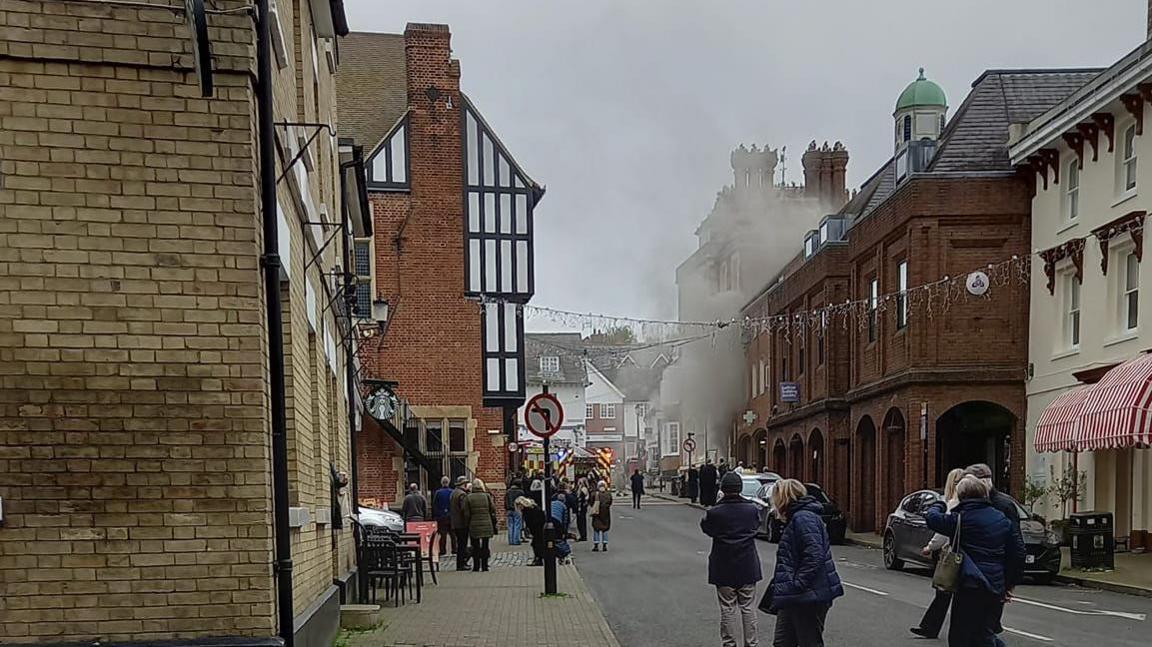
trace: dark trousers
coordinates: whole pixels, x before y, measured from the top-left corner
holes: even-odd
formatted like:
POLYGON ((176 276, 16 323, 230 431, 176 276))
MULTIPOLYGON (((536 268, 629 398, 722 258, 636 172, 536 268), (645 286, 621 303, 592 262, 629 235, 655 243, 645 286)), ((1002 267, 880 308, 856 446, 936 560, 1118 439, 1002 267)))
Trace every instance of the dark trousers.
POLYGON ((452 554, 457 553, 457 544, 456 537, 451 528, 451 523, 450 518, 437 519, 437 534, 439 541, 439 555, 449 554, 447 551, 448 541, 451 537, 452 554))
POLYGON ((633 492, 632 495, 633 506, 635 509, 639 509, 642 495, 642 492, 633 492))
POLYGON ((587 541, 587 518, 586 509, 578 512, 576 516, 579 540, 582 541, 587 541))
POLYGON ((489 546, 489 538, 470 537, 473 562, 473 571, 488 570, 489 566, 490 551, 489 546))
POLYGON ((945 620, 953 597, 951 592, 936 590, 935 595, 932 602, 925 612, 919 624, 919 628, 923 630, 927 635, 935 638, 940 632, 945 620))
POLYGON ((825 604, 803 604, 781 609, 777 613, 773 644, 773 647, 823 647, 824 643, 822 635, 829 606, 825 604))
POLYGON ((996 627, 1002 612, 1003 602, 999 596, 982 591, 971 591, 961 590, 953 595, 951 610, 952 617, 949 628, 948 641, 949 647, 993 647, 997 644, 996 627))
POLYGON ((457 570, 466 570, 468 562, 468 529, 453 529, 453 534, 455 543, 457 562, 456 566, 457 570))

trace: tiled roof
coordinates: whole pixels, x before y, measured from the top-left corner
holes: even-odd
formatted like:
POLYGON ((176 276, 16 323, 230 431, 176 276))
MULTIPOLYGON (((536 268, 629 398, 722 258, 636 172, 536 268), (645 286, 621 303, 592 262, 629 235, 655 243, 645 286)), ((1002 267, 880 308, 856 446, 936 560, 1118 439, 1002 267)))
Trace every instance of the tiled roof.
POLYGON ((1007 150, 1009 124, 1027 122, 1059 103, 1098 74, 1101 69, 1074 69, 1070 70, 988 70, 973 83, 972 90, 954 116, 942 136, 941 143, 929 168, 929 172, 988 171, 1009 171, 1013 170, 1007 150))
POLYGON ((377 145, 407 109, 407 91, 405 41, 404 35, 353 32, 340 41, 340 63, 337 78, 339 132, 341 137, 350 137, 367 152, 377 145))
POLYGON ((540 384, 546 381, 550 384, 587 384, 587 372, 584 361, 583 337, 578 333, 526 333, 525 338, 525 366, 526 382, 534 384, 540 384), (559 371, 555 373, 542 373, 541 368, 540 357, 554 356, 559 358, 559 371))

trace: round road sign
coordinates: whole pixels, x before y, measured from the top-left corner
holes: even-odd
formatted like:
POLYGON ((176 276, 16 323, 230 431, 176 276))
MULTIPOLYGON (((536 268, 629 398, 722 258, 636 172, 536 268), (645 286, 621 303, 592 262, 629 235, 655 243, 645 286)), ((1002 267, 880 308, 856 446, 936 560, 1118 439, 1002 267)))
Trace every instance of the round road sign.
POLYGON ((511 453, 515 453, 519 448, 518 444, 515 442, 509 442, 507 446, 507 450, 511 453))
POLYGON ((694 439, 690 438, 686 438, 682 444, 684 451, 691 453, 696 449, 696 443, 694 439))
POLYGON ((540 438, 548 438, 559 430, 563 422, 563 409, 558 399, 550 393, 541 393, 530 399, 525 408, 525 423, 529 431, 540 438))

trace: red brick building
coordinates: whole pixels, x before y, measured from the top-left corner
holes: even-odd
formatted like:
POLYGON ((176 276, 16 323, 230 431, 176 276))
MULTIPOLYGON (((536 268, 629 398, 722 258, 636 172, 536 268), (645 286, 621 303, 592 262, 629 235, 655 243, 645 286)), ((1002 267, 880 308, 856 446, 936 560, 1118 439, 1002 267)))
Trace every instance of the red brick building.
POLYGON ((544 191, 519 167, 460 88, 460 64, 451 57, 449 29, 443 25, 409 24, 403 35, 352 33, 342 45, 339 87, 341 129, 366 150, 369 198, 374 215, 374 239, 356 241, 357 273, 361 275, 357 309, 366 322, 362 358, 369 407, 358 449, 359 497, 366 504, 396 503, 405 483, 416 482, 425 490, 438 488, 441 476, 480 477, 502 501, 507 465, 506 442, 515 435, 515 410, 524 398, 522 305, 532 296, 532 210, 544 191))
POLYGON ((1091 78, 1091 70, 988 71, 974 82, 970 94, 949 121, 944 93, 923 75, 902 93, 895 112, 895 153, 845 206, 805 237, 802 253, 742 312, 758 324, 748 337, 745 373, 753 378, 747 407, 754 415, 737 421, 738 458, 791 476, 821 483, 848 509, 852 527, 858 531, 878 530, 903 495, 918 488, 939 486, 949 469, 979 461, 991 464, 1003 489, 1017 491, 1023 482, 1028 293, 1011 258, 1028 258, 1031 181, 1011 168, 1006 151, 1009 124, 1035 117, 1091 78), (946 277, 962 277, 991 265, 993 288, 982 298, 969 298, 963 282, 920 288, 946 277), (796 398, 782 398, 781 383, 795 384, 796 398))

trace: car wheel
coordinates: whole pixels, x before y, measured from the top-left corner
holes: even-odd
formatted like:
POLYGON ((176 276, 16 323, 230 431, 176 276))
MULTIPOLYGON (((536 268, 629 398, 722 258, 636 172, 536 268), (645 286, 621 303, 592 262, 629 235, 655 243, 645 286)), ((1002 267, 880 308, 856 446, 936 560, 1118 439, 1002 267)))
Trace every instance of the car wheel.
POLYGON ((893 534, 890 531, 885 533, 883 540, 883 559, 885 568, 889 570, 901 570, 905 563, 897 557, 895 542, 893 534))

